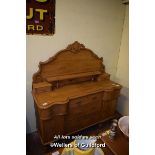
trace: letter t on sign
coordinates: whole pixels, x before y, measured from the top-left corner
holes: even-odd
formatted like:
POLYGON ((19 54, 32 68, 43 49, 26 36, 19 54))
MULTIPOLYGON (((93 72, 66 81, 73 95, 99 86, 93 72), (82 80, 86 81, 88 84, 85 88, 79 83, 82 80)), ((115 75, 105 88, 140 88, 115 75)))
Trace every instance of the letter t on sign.
POLYGON ((35 9, 36 12, 40 12, 40 20, 44 20, 44 13, 47 13, 47 10, 39 9, 35 9))

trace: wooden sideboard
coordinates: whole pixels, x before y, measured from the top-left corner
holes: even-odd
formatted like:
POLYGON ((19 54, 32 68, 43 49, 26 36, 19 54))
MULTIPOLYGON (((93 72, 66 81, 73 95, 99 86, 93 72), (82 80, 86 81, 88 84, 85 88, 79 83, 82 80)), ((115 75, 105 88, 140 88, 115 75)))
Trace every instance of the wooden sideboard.
POLYGON ((105 67, 103 64, 103 60, 104 59, 100 58, 89 49, 85 48, 84 44, 81 44, 76 41, 72 44, 68 45, 66 49, 60 51, 54 56, 48 59, 47 61, 39 63, 39 68, 38 72, 33 75, 32 91, 32 95, 33 95, 36 114, 37 126, 41 139, 41 140, 44 145, 48 144, 53 141, 55 135, 67 135, 88 127, 103 121, 112 117, 115 113, 118 96, 119 96, 121 87, 120 85, 110 80, 110 75, 105 72, 105 67))

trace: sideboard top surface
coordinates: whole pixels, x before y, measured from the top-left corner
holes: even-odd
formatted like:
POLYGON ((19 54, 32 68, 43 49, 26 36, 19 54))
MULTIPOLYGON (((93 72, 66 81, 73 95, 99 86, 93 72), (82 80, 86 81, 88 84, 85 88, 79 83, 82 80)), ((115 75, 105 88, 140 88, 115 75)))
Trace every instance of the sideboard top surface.
POLYGON ((73 99, 79 97, 85 96, 94 93, 96 93, 104 91, 111 91, 119 89, 120 91, 121 86, 118 84, 114 82, 109 80, 104 80, 106 81, 88 82, 82 83, 74 85, 70 85, 60 88, 62 89, 57 89, 53 91, 41 93, 33 94, 34 98, 35 98, 36 102, 40 108, 47 108, 55 104, 62 104, 67 102, 71 99, 73 99))

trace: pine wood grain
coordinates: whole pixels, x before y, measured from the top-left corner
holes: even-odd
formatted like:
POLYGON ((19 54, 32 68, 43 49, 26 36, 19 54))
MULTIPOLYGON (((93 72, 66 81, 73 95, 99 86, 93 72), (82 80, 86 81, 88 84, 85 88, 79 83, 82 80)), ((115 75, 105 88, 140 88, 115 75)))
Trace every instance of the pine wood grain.
POLYGON ((114 116, 116 110, 117 100, 119 96, 121 88, 122 86, 110 80, 110 75, 105 72, 105 67, 103 63, 103 59, 100 58, 89 49, 85 48, 84 44, 81 44, 76 41, 72 44, 68 45, 66 49, 60 51, 54 56, 48 59, 47 61, 39 63, 39 68, 38 72, 33 75, 32 92, 35 107, 37 122, 37 126, 40 137, 43 144, 48 144, 52 141, 54 141, 54 135, 62 134, 67 135, 91 126, 111 118, 114 116))

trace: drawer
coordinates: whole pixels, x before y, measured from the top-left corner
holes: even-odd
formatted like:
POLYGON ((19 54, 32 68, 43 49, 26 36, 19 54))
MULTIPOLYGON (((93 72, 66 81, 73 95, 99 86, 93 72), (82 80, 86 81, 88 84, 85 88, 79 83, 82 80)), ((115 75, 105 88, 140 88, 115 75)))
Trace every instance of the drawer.
POLYGON ((102 96, 99 94, 92 94, 94 95, 90 95, 83 97, 71 100, 69 103, 69 114, 72 115, 83 115, 88 114, 94 112, 100 111, 102 104, 102 96))
POLYGON ((95 101, 102 98, 103 94, 103 92, 99 92, 101 93, 97 93, 89 95, 87 97, 89 101, 95 101))
POLYGON ((69 105, 69 109, 74 109, 82 107, 87 105, 88 103, 88 98, 86 97, 81 97, 79 98, 78 98, 70 100, 69 105))
POLYGON ((55 116, 60 116, 68 114, 67 113, 67 105, 65 104, 61 104, 63 105, 54 105, 51 107, 47 109, 41 109, 40 112, 40 118, 43 120, 45 120, 53 118, 55 116))
POLYGON ((36 93, 47 92, 51 91, 51 86, 53 85, 47 82, 40 82, 38 83, 33 83, 32 87, 33 89, 36 93))
POLYGON ((49 92, 51 91, 51 87, 47 86, 46 87, 42 87, 38 88, 35 89, 36 93, 49 92))
POLYGON ((78 98, 70 101, 69 104, 69 113, 68 111, 69 115, 83 115, 88 112, 87 107, 91 106, 90 105, 88 101, 89 100, 85 100, 85 96, 84 98, 78 98))

